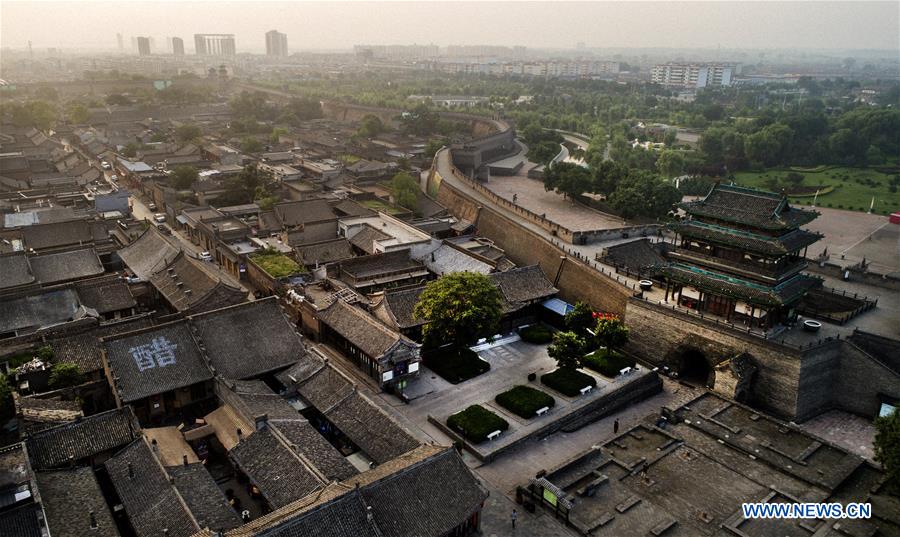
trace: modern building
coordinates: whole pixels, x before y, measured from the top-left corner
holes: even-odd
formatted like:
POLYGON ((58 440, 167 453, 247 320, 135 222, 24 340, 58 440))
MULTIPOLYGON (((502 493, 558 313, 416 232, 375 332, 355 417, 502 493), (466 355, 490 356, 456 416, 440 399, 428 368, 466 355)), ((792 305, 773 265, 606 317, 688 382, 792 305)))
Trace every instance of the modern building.
POLYGON ((266 52, 267 56, 285 57, 288 55, 287 40, 287 35, 279 32, 276 30, 271 30, 265 34, 266 40, 266 52))
POLYGON ((139 56, 147 56, 151 54, 150 38, 146 37, 137 37, 136 41, 138 49, 139 56))
POLYGON ((195 54, 203 56, 234 56, 236 53, 235 39, 233 34, 194 34, 195 46, 195 54))
POLYGON ((667 281, 667 299, 670 291, 680 305, 727 318, 729 322, 739 320, 751 327, 768 329, 780 324, 793 321, 797 315, 796 305, 809 290, 820 285, 820 280, 800 273, 807 267, 805 255, 807 247, 823 238, 820 234, 800 229, 818 216, 818 212, 792 208, 784 195, 741 187, 716 184, 705 197, 693 202, 682 203, 681 208, 691 217, 671 226, 676 233, 676 248, 668 254, 669 263, 661 270, 667 281))
POLYGON ((723 64, 667 63, 654 66, 651 73, 651 82, 669 87, 700 88, 711 86, 732 86, 735 76, 741 72, 740 65, 723 64))
POLYGON ((178 37, 172 37, 172 51, 175 56, 184 56, 185 52, 184 49, 184 42, 182 38, 178 37))

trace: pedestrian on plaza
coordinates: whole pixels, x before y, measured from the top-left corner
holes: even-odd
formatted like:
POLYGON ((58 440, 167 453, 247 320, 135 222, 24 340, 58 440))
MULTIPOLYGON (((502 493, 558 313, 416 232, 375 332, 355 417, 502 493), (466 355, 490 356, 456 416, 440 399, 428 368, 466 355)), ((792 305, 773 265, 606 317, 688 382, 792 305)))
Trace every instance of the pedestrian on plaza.
POLYGON ((514 508, 511 514, 511 520, 512 528, 515 529, 517 517, 518 516, 516 508, 515 510, 514 508))
POLYGON ((619 430, 619 419, 615 419, 614 424, 614 434, 617 434, 619 430))

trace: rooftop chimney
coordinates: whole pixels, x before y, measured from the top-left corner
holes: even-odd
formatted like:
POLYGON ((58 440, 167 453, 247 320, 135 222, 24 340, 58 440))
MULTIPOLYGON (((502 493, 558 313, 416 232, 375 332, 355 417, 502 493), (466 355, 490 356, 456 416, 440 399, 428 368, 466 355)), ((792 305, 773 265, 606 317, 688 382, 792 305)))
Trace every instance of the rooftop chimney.
POLYGON ((184 466, 187 466, 188 464, 188 458, 187 454, 184 454, 183 457, 183 462, 184 466))
POLYGON ((90 529, 96 529, 100 526, 98 526, 98 522, 94 511, 92 509, 89 513, 90 527, 90 529))
POLYGON ((132 463, 129 462, 128 465, 128 474, 129 478, 134 478, 134 472, 132 463))

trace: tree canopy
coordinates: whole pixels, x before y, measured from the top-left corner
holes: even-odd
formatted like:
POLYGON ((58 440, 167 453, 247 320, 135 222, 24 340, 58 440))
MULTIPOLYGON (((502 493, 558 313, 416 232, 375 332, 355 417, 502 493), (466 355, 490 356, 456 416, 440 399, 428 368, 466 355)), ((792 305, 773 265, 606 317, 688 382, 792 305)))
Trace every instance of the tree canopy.
POLYGON ((895 495, 900 494, 900 411, 895 410, 888 415, 879 417, 875 420, 876 434, 874 446, 875 450, 875 459, 882 464, 887 475, 887 485, 889 492, 895 495))
POLYGON ((595 329, 595 337, 599 344, 611 350, 619 349, 627 343, 629 335, 629 330, 621 320, 617 318, 601 317, 597 322, 595 329))
POLYGON ((198 178, 198 171, 196 168, 189 166, 179 166, 174 169, 171 176, 172 178, 172 186, 179 190, 184 190, 189 189, 198 178))
POLYGON ((49 385, 56 389, 79 385, 84 381, 83 377, 77 365, 73 363, 55 363, 52 368, 49 380, 49 385))
POLYGON ((202 130, 199 126, 191 124, 185 124, 176 128, 175 133, 176 140, 182 143, 190 142, 199 139, 203 134, 202 130))
POLYGON ((397 204, 410 210, 416 212, 418 209, 418 197, 419 187, 417 182, 408 172, 401 172, 392 177, 391 186, 394 197, 397 204))
POLYGON ((557 366, 561 369, 575 369, 579 366, 580 361, 586 350, 586 343, 584 339, 574 332, 568 331, 563 331, 554 333, 552 342, 547 349, 548 355, 557 362, 557 366))
POLYGON ((414 316, 425 321, 422 331, 425 345, 429 347, 436 347, 446 344, 462 347, 474 344, 479 338, 493 335, 497 331, 502 310, 500 292, 488 277, 479 273, 460 272, 448 274, 428 283, 422 293, 414 309, 414 316))
POLYGON ((595 322, 593 309, 587 303, 579 301, 575 305, 573 310, 565 314, 564 320, 566 328, 571 331, 582 336, 587 335, 587 330, 595 328, 595 322))
POLYGON ((358 133, 365 138, 371 138, 380 134, 387 129, 379 117, 371 114, 368 114, 362 118, 360 128, 358 129, 358 133))

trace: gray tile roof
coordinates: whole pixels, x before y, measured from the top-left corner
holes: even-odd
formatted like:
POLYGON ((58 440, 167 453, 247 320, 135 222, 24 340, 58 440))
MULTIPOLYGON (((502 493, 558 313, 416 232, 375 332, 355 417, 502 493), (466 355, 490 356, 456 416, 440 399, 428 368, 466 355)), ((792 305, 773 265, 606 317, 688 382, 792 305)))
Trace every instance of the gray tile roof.
POLYGON ((228 503, 226 497, 204 465, 200 463, 168 467, 166 470, 173 479, 176 488, 184 500, 193 516, 201 528, 208 528, 214 531, 223 531, 237 527, 241 525, 240 517, 228 503))
POLYGON ((246 301, 246 292, 225 282, 222 278, 203 263, 180 252, 170 263, 153 274, 149 279, 151 283, 174 309, 180 312, 190 311, 196 313, 225 307, 246 301))
POLYGON ((415 438, 374 404, 356 391, 326 413, 326 417, 357 445, 379 464, 386 462, 417 447, 419 443, 415 438))
POLYGON ((352 244, 347 239, 342 238, 338 239, 297 246, 296 251, 301 264, 311 266, 318 264, 324 264, 351 258, 355 256, 352 248, 352 244))
POLYGON ((14 332, 19 333, 28 333, 43 328, 81 318, 88 314, 81 305, 76 292, 72 289, 59 289, 0 301, 0 333, 14 332))
POLYGON ((295 201, 278 203, 274 207, 274 211, 284 227, 291 227, 315 222, 319 222, 338 219, 327 200, 319 199, 313 200, 295 201))
POLYGON ((0 280, 0 289, 4 289, 35 283, 36 279, 30 265, 27 257, 24 252, 17 252, 9 254, 0 255, 0 272, 3 276, 0 280))
POLYGON ((78 282, 75 286, 79 297, 84 305, 93 309, 102 314, 133 308, 137 304, 127 284, 117 277, 104 277, 78 282))
POLYGON ((118 251, 118 255, 133 273, 143 279, 149 279, 156 272, 163 268, 174 260, 180 249, 161 235, 155 228, 151 227, 146 230, 139 238, 124 248, 118 251))
POLYGON ((464 252, 447 244, 442 244, 419 259, 431 272, 441 275, 457 272, 473 272, 483 274, 489 274, 494 268, 487 263, 483 262, 464 252))
POLYGON ((36 279, 45 285, 89 277, 103 274, 104 269, 95 250, 90 248, 61 252, 40 254, 30 257, 31 267, 36 279))
POLYGON ((397 291, 389 291, 384 294, 384 304, 388 309, 392 317, 397 324, 398 328, 403 329, 424 325, 424 320, 416 317, 413 312, 424 287, 417 287, 409 289, 397 291))
POLYGON ((323 485, 317 477, 279 437, 270 427, 265 427, 245 438, 228 453, 238 466, 260 490, 263 495, 273 508, 279 508, 305 496, 323 485))
POLYGON ((276 376, 281 383, 286 386, 291 386, 297 383, 304 381, 324 367, 325 363, 317 354, 307 353, 300 358, 296 364, 276 376))
POLYGON ((146 316, 137 317, 124 321, 101 325, 84 332, 53 340, 49 342, 53 349, 55 362, 75 363, 81 372, 87 374, 103 369, 101 337, 138 330, 152 326, 152 320, 146 316))
POLYGON ((43 537, 40 519, 40 504, 33 503, 24 505, 20 507, 0 512, 0 535, 4 536, 27 537, 43 537))
POLYGON ((305 351, 301 337, 296 333, 294 327, 283 314, 276 298, 272 297, 189 317, 193 331, 205 347, 207 356, 218 374, 230 379, 241 379, 256 376, 286 367, 296 362, 305 351))
POLYGON ((489 275, 501 292, 504 300, 504 313, 514 311, 524 306, 550 297, 559 292, 546 277, 538 264, 533 266, 519 267, 503 272, 493 273, 489 275))
POLYGON ((337 300, 326 308, 318 312, 318 319, 350 342, 370 357, 377 358, 381 356, 401 339, 401 335, 393 331, 364 311, 341 300, 337 300))
POLYGON ((91 466, 70 470, 39 472, 35 475, 41 499, 46 515, 49 529, 53 537, 118 537, 119 533, 91 466), (94 514, 97 527, 92 529, 90 512, 94 514))
POLYGON ((253 533, 257 537, 303 537, 313 535, 320 537, 444 537, 480 509, 488 494, 452 448, 445 448, 370 482, 363 482, 358 489, 351 487, 353 479, 345 483, 344 492, 318 503, 311 497, 312 506, 293 516, 286 516, 268 527, 253 533), (372 520, 367 520, 367 510, 370 506, 372 520))
POLYGON ((328 366, 322 368, 312 376, 301 382, 298 389, 302 396, 309 401, 321 412, 326 413, 354 392, 354 386, 348 379, 332 367, 328 366))
POLYGON ((130 406, 100 413, 69 423, 43 430, 28 437, 25 441, 33 469, 39 470, 57 468, 68 465, 71 460, 76 462, 124 446, 139 436, 140 428, 130 406))
POLYGON ((122 401, 127 403, 212 379, 212 375, 191 333, 186 321, 180 321, 104 339, 107 361, 117 390, 122 401))
POLYGON ((371 255, 375 253, 374 242, 392 238, 392 236, 379 230, 368 224, 364 224, 361 229, 353 235, 350 239, 351 244, 356 247, 371 255))
POLYGON ((330 480, 342 481, 349 478, 358 473, 355 467, 305 419, 277 420, 270 420, 269 424, 280 432, 291 447, 313 464, 316 468, 330 480))
POLYGON ((168 475, 143 438, 139 438, 105 463, 111 481, 124 507, 133 528, 138 537, 158 537, 165 528, 167 537, 189 537, 201 529, 188 511, 183 499, 169 480, 168 475))
POLYGON ((819 213, 791 207, 784 195, 755 189, 717 183, 706 196, 698 200, 680 204, 687 213, 700 219, 707 218, 732 222, 761 229, 774 230, 783 230, 796 228, 815 219, 819 213))
POLYGON ((27 247, 37 250, 56 247, 91 243, 96 240, 103 240, 108 237, 108 233, 104 233, 101 228, 86 220, 74 220, 52 223, 31 225, 22 228, 23 236, 27 247))

